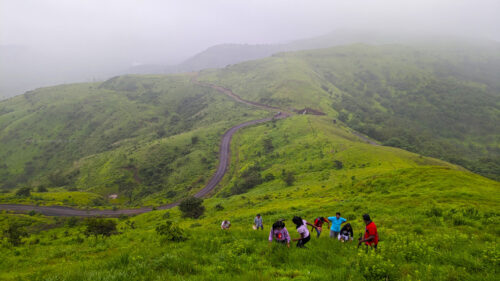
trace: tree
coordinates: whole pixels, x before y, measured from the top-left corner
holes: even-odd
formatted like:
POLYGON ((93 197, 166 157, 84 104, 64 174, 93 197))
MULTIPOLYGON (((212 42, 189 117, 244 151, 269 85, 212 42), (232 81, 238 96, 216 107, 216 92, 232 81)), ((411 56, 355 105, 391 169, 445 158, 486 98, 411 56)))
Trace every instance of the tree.
POLYGON ((117 234, 116 223, 114 220, 108 219, 91 218, 87 219, 85 224, 86 226, 86 230, 85 228, 84 234, 88 237, 92 235, 96 237, 100 236, 104 237, 108 237, 114 234, 117 234))
POLYGON ((179 208, 183 214, 184 217, 197 218, 198 218, 204 213, 205 209, 205 207, 201 204, 203 203, 203 199, 198 198, 191 196, 181 201, 179 208))
POLYGON ((23 187, 16 191, 16 196, 23 197, 30 197, 31 195, 31 188, 27 187, 23 187))

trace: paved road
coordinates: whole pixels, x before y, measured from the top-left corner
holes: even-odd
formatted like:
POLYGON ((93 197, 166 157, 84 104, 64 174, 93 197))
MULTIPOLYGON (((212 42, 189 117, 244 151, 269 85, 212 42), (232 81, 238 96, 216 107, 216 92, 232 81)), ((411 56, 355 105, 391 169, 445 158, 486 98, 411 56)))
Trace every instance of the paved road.
MULTIPOLYGON (((151 211, 153 210, 149 207, 145 207, 134 209, 104 210, 97 210, 93 209, 89 210, 76 209, 68 207, 56 206, 39 206, 16 204, 0 204, 0 210, 7 210, 19 213, 25 213, 33 210, 44 215, 51 216, 75 216, 90 217, 103 216, 116 217, 122 215, 135 215, 151 211)), ((206 196, 215 188, 225 175, 229 166, 230 154, 230 145, 233 135, 240 129, 249 126, 270 121, 274 119, 282 119, 291 116, 287 113, 279 112, 272 117, 249 121, 235 126, 226 131, 222 138, 219 151, 219 165, 216 172, 204 188, 197 192, 194 196, 199 198, 206 196)), ((277 108, 253 102, 244 100, 235 94, 229 89, 203 82, 197 81, 195 75, 193 82, 200 85, 212 88, 231 97, 237 101, 271 111, 280 111, 277 108)), ((179 205, 179 202, 169 204, 160 206, 156 209, 169 209, 179 205)))

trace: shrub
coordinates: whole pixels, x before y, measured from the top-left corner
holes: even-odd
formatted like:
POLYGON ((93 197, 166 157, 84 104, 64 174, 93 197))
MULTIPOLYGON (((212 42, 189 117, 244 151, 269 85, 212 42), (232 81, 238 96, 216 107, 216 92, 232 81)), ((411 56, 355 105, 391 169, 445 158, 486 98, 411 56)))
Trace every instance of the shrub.
POLYGON ((3 237, 6 238, 8 242, 14 246, 18 246, 22 244, 22 238, 24 237, 28 237, 29 235, 23 227, 19 224, 15 222, 11 222, 8 226, 3 232, 3 237))
POLYGON ((334 165, 335 169, 339 170, 343 168, 343 164, 342 162, 338 160, 334 160, 334 165))
POLYGON ((269 173, 265 175, 264 179, 266 182, 271 181, 275 179, 275 176, 271 173, 269 173))
POLYGON ((31 189, 28 187, 24 187, 20 188, 20 189, 16 191, 16 196, 23 197, 30 197, 31 195, 31 189))
POLYGON ((84 234, 88 237, 92 235, 96 237, 96 238, 99 236, 108 237, 114 234, 117 234, 116 223, 114 220, 108 219, 91 218, 86 220, 86 228, 84 232, 84 234))
POLYGON ((271 153, 274 149, 274 145, 273 147, 272 140, 270 138, 266 138, 264 140, 263 138, 263 143, 264 151, 267 153, 271 153))
POLYGON ((465 217, 461 214, 454 214, 452 217, 452 221, 455 226, 464 225, 468 222, 466 221, 465 217))
POLYGON ((289 171, 285 172, 283 180, 287 186, 292 186, 296 180, 293 172, 292 171, 289 171))
POLYGON ((191 196, 181 201, 180 205, 179 203, 179 208, 183 214, 184 217, 197 218, 201 216, 204 212, 206 208, 201 204, 203 203, 203 199, 198 198, 194 197, 191 196))
POLYGON ((45 186, 41 185, 42 186, 38 186, 37 191, 38 192, 42 193, 43 192, 47 192, 48 190, 45 186))
POLYGON ((71 227, 69 228, 75 227, 78 223, 78 218, 73 216, 74 217, 69 217, 66 221, 66 226, 71 227))
POLYGON ((429 217, 441 217, 443 214, 443 210, 435 206, 431 207, 427 212, 426 210, 426 215, 429 217))
POLYGON ((36 211, 34 210, 32 210, 28 212, 29 217, 30 216, 32 216, 36 215, 36 211))
POLYGON ((220 211, 224 210, 224 208, 220 203, 216 205, 215 208, 216 211, 220 211))
POLYGON ((175 242, 181 242, 187 240, 187 238, 185 234, 183 229, 182 229, 176 225, 171 221, 166 221, 166 223, 161 225, 157 225, 156 230, 157 234, 162 236, 162 242, 170 241, 175 242))

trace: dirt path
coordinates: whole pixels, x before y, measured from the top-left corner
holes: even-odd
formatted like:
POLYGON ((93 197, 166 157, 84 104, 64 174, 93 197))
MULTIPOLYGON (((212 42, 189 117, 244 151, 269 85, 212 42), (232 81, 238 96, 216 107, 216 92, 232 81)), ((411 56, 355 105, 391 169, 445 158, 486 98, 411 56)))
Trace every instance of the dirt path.
MULTIPOLYGON (((104 210, 89 209, 89 210, 76 209, 68 207, 58 206, 40 206, 16 204, 0 204, 0 210, 6 210, 18 213, 26 213, 32 211, 48 216, 70 216, 93 217, 104 216, 113 217, 117 217, 121 215, 136 215, 152 211, 151 207, 145 207, 134 209, 104 210)), ((240 129, 245 127, 270 121, 274 119, 281 119, 289 117, 289 113, 279 112, 272 117, 249 121, 235 126, 226 131, 222 138, 219 151, 219 164, 217 170, 205 187, 197 192, 194 196, 199 198, 207 195, 215 188, 225 175, 229 166, 230 154, 230 145, 233 135, 240 129)), ((278 111, 281 109, 254 102, 244 100, 230 90, 216 85, 198 81, 196 75, 191 82, 212 88, 230 97, 239 102, 271 111, 278 111)), ((161 210, 165 209, 169 209, 179 205, 179 201, 156 208, 161 210)))

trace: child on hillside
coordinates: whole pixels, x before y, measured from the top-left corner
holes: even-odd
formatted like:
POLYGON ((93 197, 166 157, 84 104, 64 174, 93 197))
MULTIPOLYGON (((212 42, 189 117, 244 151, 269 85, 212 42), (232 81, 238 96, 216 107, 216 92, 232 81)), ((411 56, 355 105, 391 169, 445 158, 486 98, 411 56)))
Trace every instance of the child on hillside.
POLYGON ((302 217, 295 216, 292 220, 296 226, 297 232, 302 236, 299 238, 294 239, 291 241, 298 241, 296 246, 300 248, 304 248, 306 243, 310 241, 310 234, 307 225, 309 225, 317 229, 317 227, 312 224, 309 223, 301 218, 302 217))
POLYGON ((269 243, 272 243, 273 239, 278 243, 284 244, 286 243, 288 248, 289 246, 290 248, 290 237, 289 233, 286 228, 284 223, 283 220, 277 220, 272 226, 269 236, 269 243))

